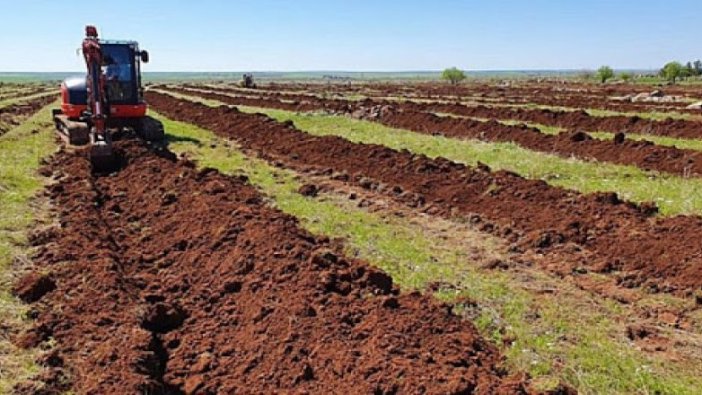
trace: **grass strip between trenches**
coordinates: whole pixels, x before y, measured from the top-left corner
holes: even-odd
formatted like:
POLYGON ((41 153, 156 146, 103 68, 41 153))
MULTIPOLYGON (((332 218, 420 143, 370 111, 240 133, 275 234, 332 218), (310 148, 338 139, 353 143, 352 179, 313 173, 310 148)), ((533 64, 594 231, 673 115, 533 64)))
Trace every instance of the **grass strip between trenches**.
MULTIPOLYGON (((693 214, 702 215, 702 179, 682 177, 643 170, 636 167, 562 157, 525 149, 514 143, 500 143, 432 136, 407 130, 388 127, 374 122, 353 119, 348 117, 315 113, 302 113, 257 107, 237 106, 242 112, 263 113, 279 121, 292 120, 297 128, 313 135, 333 135, 342 137, 354 142, 379 144, 399 150, 404 149, 433 158, 440 156, 457 162, 473 165, 482 162, 497 170, 509 170, 531 179, 541 179, 552 185, 588 193, 604 191, 617 192, 623 199, 635 202, 655 202, 663 215, 693 214)), ((173 92, 156 91, 211 106, 220 106, 222 102, 173 92)))
POLYGON ((541 179, 553 185, 588 193, 603 191, 615 191, 624 199, 636 202, 656 202, 663 215, 690 214, 702 214, 702 179, 681 177, 643 170, 636 167, 562 157, 528 150, 514 143, 493 143, 435 136, 387 127, 377 123, 330 115, 292 112, 279 110, 240 107, 243 111, 264 113, 280 121, 292 120, 297 128, 313 135, 336 135, 354 142, 379 144, 399 150, 404 149, 433 158, 441 156, 456 162, 474 165, 481 161, 496 170, 509 170, 531 179, 541 179))
MULTIPOLYGON (((681 138, 648 134, 632 133, 626 133, 626 138, 638 141, 647 140, 661 146, 673 147, 683 149, 697 150, 702 151, 702 136, 698 139, 681 138)), ((561 127, 542 124, 509 119, 496 119, 497 122, 507 126, 520 125, 524 125, 539 129, 541 133, 552 135, 556 135, 565 131, 567 129, 561 127)), ((595 138, 602 140, 613 140, 615 133, 602 131, 585 131, 595 138)), ((457 118, 463 118, 476 120, 482 122, 488 122, 489 118, 472 117, 446 113, 434 113, 438 116, 457 118)))
MULTIPOLYGON (((626 133, 626 138, 639 141, 645 140, 650 141, 658 145, 663 146, 674 147, 680 149, 685 149, 702 151, 702 135, 700 139, 691 139, 643 134, 626 133)), ((608 132, 588 132, 592 137, 602 140, 612 140, 614 137, 614 133, 608 132)))
MULTIPOLYGON (((462 232, 454 238, 435 235, 409 219, 368 212, 347 199, 330 194, 324 194, 315 199, 304 197, 297 192, 302 183, 294 172, 275 167, 260 159, 245 156, 234 143, 218 137, 211 132, 190 124, 175 121, 153 114, 164 123, 171 150, 178 153, 186 153, 201 166, 212 167, 228 174, 243 174, 281 210, 298 218, 304 227, 316 234, 345 238, 348 254, 362 258, 388 272, 403 289, 426 289, 427 285, 437 282, 451 284, 436 295, 449 301, 466 296, 478 304, 478 309, 466 306, 463 312, 476 323, 482 333, 499 344, 508 336, 517 340, 503 348, 511 368, 531 373, 536 388, 549 389, 563 379, 583 393, 694 393, 702 384, 702 376, 696 364, 673 363, 640 352, 630 344, 617 317, 622 315, 622 307, 616 302, 595 297, 562 281, 537 272, 526 281, 507 272, 480 269, 467 251, 468 245, 481 245, 499 257, 501 241, 472 231, 462 232), (533 292, 529 288, 540 283, 560 290, 554 293, 533 292)), ((432 218, 426 220, 431 224, 450 223, 444 220, 432 218)))
MULTIPOLYGON (((693 214, 702 216, 702 178, 688 178, 645 170, 636 167, 595 161, 587 161, 528 150, 514 143, 506 142, 502 143, 434 136, 402 129, 392 128, 375 122, 353 119, 349 117, 316 113, 298 113, 289 111, 256 107, 236 106, 242 111, 263 113, 279 121, 292 120, 298 129, 313 135, 333 135, 342 137, 354 142, 383 145, 398 150, 404 149, 433 158, 440 156, 456 162, 474 165, 481 162, 496 170, 508 170, 530 179, 541 179, 552 185, 587 193, 606 191, 617 192, 623 199, 635 202, 655 202, 663 215, 693 214)), ((213 106, 224 104, 215 100, 210 100, 169 92, 162 92, 173 96, 213 106)))
MULTIPOLYGON (((55 151, 56 146, 50 112, 52 104, 42 109, 23 124, 0 136, 0 322, 10 328, 18 329, 26 325, 26 314, 27 307, 11 295, 10 290, 14 277, 14 261, 28 263, 30 252, 26 244, 26 234, 35 222, 42 219, 46 208, 34 203, 33 199, 46 183, 36 172, 40 165, 40 160, 55 151)), ((40 369, 35 363, 36 354, 35 350, 21 350, 13 345, 6 330, 0 336, 0 393, 10 393, 14 385, 35 375, 40 369)))
POLYGON ((54 92, 42 92, 30 95, 6 99, 0 101, 0 109, 14 104, 21 103, 35 99, 47 96, 58 96, 58 91, 54 92))

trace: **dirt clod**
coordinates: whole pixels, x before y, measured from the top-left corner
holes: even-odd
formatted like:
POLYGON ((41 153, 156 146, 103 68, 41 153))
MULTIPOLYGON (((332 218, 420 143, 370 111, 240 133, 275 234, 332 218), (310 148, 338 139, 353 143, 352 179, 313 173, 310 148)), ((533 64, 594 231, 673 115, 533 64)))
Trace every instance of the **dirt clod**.
POLYGON ((45 273, 31 272, 21 278, 13 287, 13 294, 26 303, 32 303, 39 300, 48 293, 56 289, 56 284, 54 280, 50 275, 45 273))
POLYGON ((309 197, 314 197, 318 195, 319 189, 316 185, 312 184, 305 184, 300 187, 298 191, 301 195, 309 197))

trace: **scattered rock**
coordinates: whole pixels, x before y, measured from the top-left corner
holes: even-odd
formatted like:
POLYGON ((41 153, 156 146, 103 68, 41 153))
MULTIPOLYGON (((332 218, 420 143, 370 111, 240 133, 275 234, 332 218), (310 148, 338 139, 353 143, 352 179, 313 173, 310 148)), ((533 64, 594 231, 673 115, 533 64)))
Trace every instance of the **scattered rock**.
POLYGON ((315 197, 318 195, 319 189, 316 185, 312 184, 304 184, 298 189, 298 193, 299 193, 304 196, 311 197, 315 197))
POLYGON ((364 177, 359 180, 359 185, 364 188, 367 189, 372 189, 374 185, 374 183, 372 179, 365 177, 364 177))
POLYGON ((621 132, 619 132, 614 135, 613 142, 616 144, 623 144, 625 141, 626 137, 625 133, 621 132))
POLYGON ((214 360, 214 356, 208 352, 206 352, 199 355, 196 361, 191 368, 191 372, 196 373, 201 373, 205 372, 209 370, 214 360))
POLYGON ((571 141, 576 142, 588 141, 593 139, 590 135, 582 131, 577 131, 573 133, 569 136, 569 137, 571 141))
POLYGON ((204 377, 201 375, 194 375, 196 376, 191 376, 186 379, 183 388, 186 394, 190 395, 191 394, 196 394, 200 390, 201 390, 204 385, 205 381, 204 377))

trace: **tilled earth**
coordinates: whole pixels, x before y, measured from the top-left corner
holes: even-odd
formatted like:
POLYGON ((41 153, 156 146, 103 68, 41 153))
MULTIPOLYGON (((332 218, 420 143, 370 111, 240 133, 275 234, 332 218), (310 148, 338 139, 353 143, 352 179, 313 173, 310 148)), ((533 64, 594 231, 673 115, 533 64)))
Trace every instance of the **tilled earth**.
POLYGON ((472 168, 440 158, 434 159, 377 145, 359 144, 334 136, 312 136, 296 129, 294 125, 279 123, 261 114, 245 114, 228 107, 214 108, 152 92, 147 95, 150 103, 160 112, 174 119, 198 125, 235 140, 245 148, 254 150, 264 157, 300 171, 326 169, 331 176, 370 188, 377 188, 382 183, 389 195, 401 202, 433 214, 468 217, 473 223, 482 223, 482 229, 515 242, 514 250, 528 249, 541 253, 556 253, 559 257, 553 270, 564 274, 581 268, 604 273, 613 273, 619 285, 625 287, 647 286, 652 292, 665 291, 690 295, 702 286, 700 272, 702 257, 697 235, 702 231, 702 218, 695 216, 655 218, 656 207, 651 205, 636 205, 622 201, 613 193, 585 195, 548 185, 542 181, 527 180, 510 172, 493 172, 485 166, 472 168))
POLYGON ((544 134, 536 128, 523 125, 505 125, 493 120, 486 122, 476 120, 434 115, 432 111, 492 118, 513 119, 499 115, 512 112, 516 119, 529 122, 535 120, 524 116, 524 110, 476 107, 469 107, 461 105, 379 102, 369 100, 358 102, 340 100, 308 98, 302 101, 284 101, 269 97, 234 96, 194 89, 170 89, 177 92, 221 101, 228 104, 266 107, 294 111, 307 111, 322 110, 345 114, 421 133, 496 142, 514 142, 527 149, 569 157, 574 156, 581 158, 634 166, 648 170, 655 170, 683 176, 702 176, 702 152, 657 145, 650 142, 629 140, 624 132, 644 130, 653 134, 682 133, 686 135, 702 135, 702 123, 683 120, 653 121, 632 117, 630 122, 624 122, 625 117, 592 117, 583 112, 552 112, 545 110, 530 110, 529 114, 542 121, 546 118, 562 121, 561 114, 570 120, 566 123, 557 123, 559 127, 567 126, 570 131, 556 135, 544 134), (581 130, 615 130, 621 133, 611 141, 597 140, 581 130), (598 129, 606 123, 618 125, 622 128, 607 127, 598 129), (582 120, 582 113, 588 120, 597 120, 595 125, 582 120), (474 108, 487 110, 480 112, 471 110, 474 108), (557 118, 549 118, 548 114, 557 115, 557 118))
POLYGON ((22 121, 38 111, 38 110, 56 100, 56 96, 49 95, 36 98, 28 101, 11 104, 5 107, 0 108, 0 136, 1 136, 16 126, 20 125, 22 121))
MULTIPOLYGON (((34 327, 18 340, 25 346, 35 346, 51 338, 56 346, 42 360, 52 368, 42 378, 49 386, 47 392, 70 390, 80 393, 268 393, 278 391, 317 393, 347 392, 364 393, 525 393, 525 378, 520 375, 508 376, 501 366, 503 360, 494 346, 482 339, 472 325, 451 314, 451 308, 416 293, 400 294, 389 276, 358 260, 343 257, 337 244, 302 231, 294 218, 270 208, 244 178, 227 177, 211 169, 197 170, 192 162, 176 159, 171 153, 131 140, 115 142, 123 160, 120 171, 110 175, 91 175, 89 163, 82 152, 61 150, 42 171, 57 180, 48 191, 57 213, 58 225, 35 234, 30 241, 41 249, 35 260, 36 270, 16 283, 15 293, 32 304, 34 327)), ((19 392, 34 392, 29 384, 17 388, 19 392)))

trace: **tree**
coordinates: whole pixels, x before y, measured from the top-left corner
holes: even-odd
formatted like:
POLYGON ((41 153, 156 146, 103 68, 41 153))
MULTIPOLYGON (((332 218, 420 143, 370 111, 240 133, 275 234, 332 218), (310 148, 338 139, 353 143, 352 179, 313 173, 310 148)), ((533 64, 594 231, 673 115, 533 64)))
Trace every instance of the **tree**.
POLYGON ((465 73, 461 70, 457 69, 456 67, 452 67, 444 70, 441 77, 442 79, 450 81, 451 84, 455 85, 462 81, 466 79, 465 73))
POLYGON ((675 84, 676 80, 682 76, 684 68, 681 63, 677 62, 678 61, 674 61, 666 64, 660 71, 660 75, 670 82, 675 84))
POLYGON ((630 72, 624 72, 620 74, 620 78, 625 82, 629 82, 632 78, 633 80, 633 74, 630 72))
POLYGON ((698 60, 693 63, 693 67, 695 72, 695 75, 699 76, 702 75, 702 61, 698 60))
POLYGON ((598 79, 601 83, 605 83, 608 79, 610 79, 614 77, 614 72, 612 68, 608 66, 603 66, 598 69, 597 73, 597 77, 598 79))
POLYGON ((685 66, 682 73, 682 77, 686 78, 691 77, 695 75, 695 70, 693 67, 692 63, 689 61, 688 61, 685 66))

